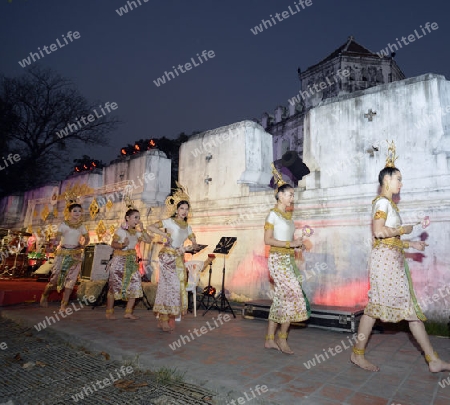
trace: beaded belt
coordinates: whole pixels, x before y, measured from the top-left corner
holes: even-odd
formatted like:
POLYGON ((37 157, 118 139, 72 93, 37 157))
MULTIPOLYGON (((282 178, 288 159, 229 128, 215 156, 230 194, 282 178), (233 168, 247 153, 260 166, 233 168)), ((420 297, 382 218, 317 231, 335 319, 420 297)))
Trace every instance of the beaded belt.
POLYGON ((404 246, 403 242, 401 241, 400 237, 390 237, 392 238, 388 238, 376 239, 374 240, 373 245, 374 248, 380 245, 385 245, 389 247, 393 247, 399 249, 399 250, 403 250, 404 246))
POLYGON ((84 251, 84 249, 80 248, 69 249, 67 248, 60 248, 55 252, 55 256, 59 256, 61 255, 68 256, 66 255, 75 256, 82 254, 84 251))
POLYGON ((114 256, 121 256, 136 255, 136 250, 134 249, 123 250, 115 249, 113 253, 114 256))
POLYGON ((271 246, 269 252, 272 253, 277 253, 288 254, 292 256, 294 256, 294 248, 279 247, 271 246))

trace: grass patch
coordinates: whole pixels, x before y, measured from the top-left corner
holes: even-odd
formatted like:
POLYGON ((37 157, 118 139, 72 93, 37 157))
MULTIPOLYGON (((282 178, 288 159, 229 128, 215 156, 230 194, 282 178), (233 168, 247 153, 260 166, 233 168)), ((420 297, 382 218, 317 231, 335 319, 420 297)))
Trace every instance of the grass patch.
POLYGON ((164 367, 154 372, 154 373, 156 380, 157 383, 163 385, 169 385, 175 383, 180 383, 184 382, 184 377, 186 372, 181 372, 175 368, 176 369, 172 369, 164 367))

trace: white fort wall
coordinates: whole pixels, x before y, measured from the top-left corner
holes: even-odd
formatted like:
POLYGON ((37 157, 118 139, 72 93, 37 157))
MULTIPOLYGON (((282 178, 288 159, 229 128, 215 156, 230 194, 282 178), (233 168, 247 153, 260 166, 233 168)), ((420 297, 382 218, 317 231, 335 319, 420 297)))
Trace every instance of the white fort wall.
POLYGON ((370 247, 370 217, 371 201, 377 194, 379 171, 384 167, 387 148, 386 139, 395 141, 399 158, 396 163, 402 172, 403 185, 398 204, 404 223, 412 223, 426 216, 430 216, 431 224, 427 229, 416 227, 411 239, 426 239, 429 246, 424 253, 412 250, 406 255, 416 288, 418 298, 431 318, 448 320, 450 305, 450 260, 447 254, 450 236, 450 175, 448 166, 450 129, 449 125, 450 107, 450 84, 442 76, 424 75, 330 100, 310 111, 305 121, 304 161, 313 172, 304 180, 305 191, 300 194, 300 210, 311 219, 312 224, 317 223, 317 240, 313 254, 323 254, 333 260, 336 273, 323 275, 317 286, 319 290, 318 297, 340 295, 344 290, 357 291, 356 296, 365 292, 368 276, 366 265, 370 247), (363 116, 370 109, 376 113, 371 122, 363 116))
MULTIPOLYGON (((340 305, 364 305, 367 299, 368 278, 367 263, 371 243, 370 222, 371 201, 377 194, 377 177, 385 162, 386 139, 395 140, 404 181, 399 207, 404 221, 410 224, 428 214, 432 224, 425 230, 418 228, 412 238, 425 237, 429 246, 424 253, 411 251, 407 256, 420 302, 424 304, 428 317, 447 321, 450 296, 450 265, 446 250, 449 245, 450 193, 450 177, 448 169, 450 109, 449 83, 441 76, 426 75, 377 87, 328 101, 310 111, 304 122, 304 161, 312 171, 296 188, 295 220, 297 229, 309 224, 314 230, 311 251, 304 253, 298 264, 305 278, 304 289, 313 304, 340 305), (372 122, 363 117, 369 108, 376 112, 372 122)), ((193 136, 181 147, 179 181, 188 188, 192 205, 190 223, 200 243, 209 245, 193 259, 205 259, 213 250, 222 236, 236 236, 237 242, 225 261, 226 271, 225 286, 233 298, 247 299, 270 298, 272 289, 268 275, 266 249, 263 239, 264 218, 275 203, 272 189, 267 186, 271 177, 272 137, 254 122, 244 121, 193 136)), ((164 200, 170 191, 170 161, 154 151, 126 161, 116 162, 104 169, 101 174, 88 173, 70 178, 58 186, 60 193, 70 184, 85 184, 97 190, 86 196, 83 203, 91 236, 95 242, 97 225, 102 219, 107 227, 119 224, 126 209, 120 197, 125 190, 130 191, 146 225, 165 217, 164 200), (94 196, 117 198, 110 210, 102 199, 100 212, 94 220, 89 217, 89 204, 94 196)), ((24 199, 13 197, 1 200, 5 209, 2 222, 22 224, 32 216, 32 227, 43 225, 40 216, 44 203, 49 203, 52 186, 28 192, 24 199), (36 207, 37 216, 27 213, 28 200, 36 207)), ((162 245, 155 243, 143 250, 147 275, 154 281, 158 280, 157 254, 162 245)), ((223 256, 218 256, 213 265, 212 285, 221 290, 223 256)), ((201 286, 207 286, 208 270, 201 277, 201 286)), ((62 215, 55 219, 50 216, 46 223, 58 224, 62 215)), ((60 200, 57 205, 60 214, 64 204, 60 200)))

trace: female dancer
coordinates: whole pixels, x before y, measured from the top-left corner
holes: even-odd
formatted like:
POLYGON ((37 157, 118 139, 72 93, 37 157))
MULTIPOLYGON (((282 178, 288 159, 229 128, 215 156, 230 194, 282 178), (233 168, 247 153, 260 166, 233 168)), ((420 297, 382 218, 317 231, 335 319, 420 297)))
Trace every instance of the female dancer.
POLYGON ((166 203, 169 207, 173 206, 176 210, 172 216, 164 220, 158 222, 150 226, 149 230, 166 238, 167 242, 160 252, 159 257, 160 272, 158 286, 153 310, 155 315, 159 316, 159 322, 164 332, 170 332, 174 330, 175 326, 175 318, 186 314, 188 305, 188 298, 186 290, 186 281, 187 283, 186 270, 184 264, 184 253, 193 251, 197 246, 196 238, 190 226, 187 222, 188 213, 190 207, 187 195, 180 185, 178 190, 173 197, 168 197, 166 203), (183 246, 188 238, 193 244, 189 246, 183 246), (159 230, 164 227, 165 231, 159 230))
POLYGON ((439 359, 430 342, 423 323, 426 319, 418 305, 414 291, 408 266, 404 256, 404 249, 412 248, 423 252, 427 243, 423 241, 401 241, 400 235, 412 233, 413 225, 402 225, 398 209, 391 196, 400 192, 402 185, 402 177, 399 169, 395 167, 395 147, 392 141, 389 145, 385 168, 379 172, 380 195, 373 200, 372 207, 372 230, 374 241, 369 263, 370 289, 368 295, 370 299, 359 324, 358 337, 361 333, 365 337, 356 343, 351 354, 351 362, 367 371, 379 371, 379 368, 365 359, 365 348, 376 319, 386 322, 398 322, 402 320, 408 320, 410 330, 423 351, 431 372, 450 370, 450 364, 446 363, 439 359))
POLYGON ((271 278, 273 279, 275 292, 268 319, 268 327, 264 348, 281 350, 285 354, 294 354, 287 343, 288 330, 291 323, 304 321, 310 317, 309 304, 302 290, 300 273, 295 263, 294 256, 294 248, 303 248, 302 239, 294 239, 295 226, 292 217, 292 212, 288 209, 294 202, 294 191, 292 187, 284 182, 281 176, 272 164, 272 168, 277 185, 275 192, 275 197, 277 201, 275 208, 271 209, 266 219, 265 226, 264 240, 266 245, 270 245, 270 251, 268 263, 271 278), (280 329, 275 340, 275 333, 279 323, 280 329))
POLYGON ((58 292, 65 288, 61 302, 60 311, 65 311, 71 294, 77 280, 81 268, 83 249, 89 242, 89 235, 87 229, 81 222, 82 211, 81 204, 73 203, 71 199, 67 207, 69 215, 69 219, 60 224, 55 238, 51 243, 56 246, 60 241, 60 245, 55 254, 55 261, 52 270, 52 275, 49 282, 45 288, 40 300, 40 304, 43 308, 48 306, 47 298, 50 292, 56 288, 58 292), (83 244, 80 238, 84 239, 83 244))
POLYGON ((106 318, 110 320, 118 319, 114 315, 114 300, 121 300, 127 301, 124 318, 135 320, 139 318, 133 314, 133 310, 136 298, 139 298, 143 296, 141 280, 135 247, 138 242, 142 241, 146 243, 151 243, 152 238, 144 228, 140 218, 140 212, 129 204, 129 208, 125 215, 125 221, 115 233, 112 240, 111 245, 114 250, 113 257, 108 265, 109 269, 109 289, 107 297, 106 318))

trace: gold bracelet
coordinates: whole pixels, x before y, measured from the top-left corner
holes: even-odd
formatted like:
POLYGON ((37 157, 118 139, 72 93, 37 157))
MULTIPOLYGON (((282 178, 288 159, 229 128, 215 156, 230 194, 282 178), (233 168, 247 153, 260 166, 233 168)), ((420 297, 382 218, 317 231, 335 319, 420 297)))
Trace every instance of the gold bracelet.
POLYGON ((406 234, 405 233, 404 228, 401 226, 399 229, 400 235, 406 234))
POLYGON ((290 243, 291 242, 287 241, 285 243, 285 248, 290 249, 290 243))
POLYGON ((407 241, 403 241, 402 244, 403 242, 403 248, 405 249, 409 249, 410 245, 411 244, 407 241))

